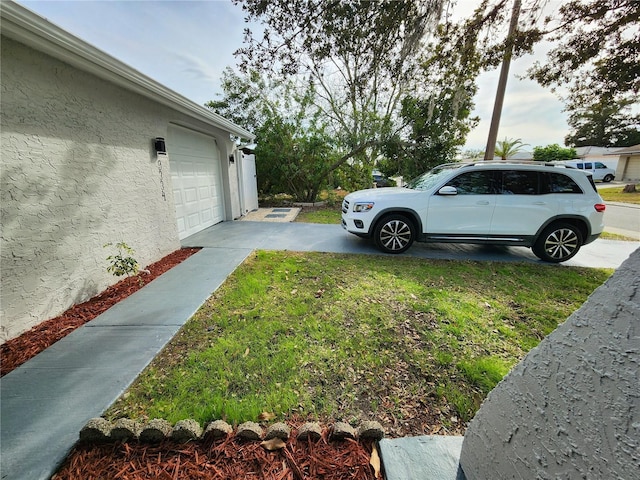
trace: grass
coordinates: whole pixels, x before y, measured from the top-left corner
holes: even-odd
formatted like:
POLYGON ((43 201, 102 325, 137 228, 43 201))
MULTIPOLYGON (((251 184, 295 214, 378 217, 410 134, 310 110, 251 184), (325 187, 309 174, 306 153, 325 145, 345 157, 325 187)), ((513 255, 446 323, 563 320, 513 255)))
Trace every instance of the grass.
POLYGON ((620 187, 602 188, 598 190, 598 192, 605 202, 617 202, 635 204, 640 204, 640 184, 636 185, 637 192, 633 193, 623 193, 622 191, 624 187, 620 187))
POLYGON ((336 206, 314 207, 313 208, 307 207, 303 208, 296 218, 295 222, 309 223, 332 224, 341 224, 341 209, 340 204, 336 206))
POLYGON ((600 236, 599 238, 608 240, 629 241, 637 241, 637 239, 635 238, 624 235, 603 231, 600 236))
POLYGON ((106 414, 108 418, 164 418, 173 422, 190 417, 202 423, 221 418, 233 423, 258 420, 262 411, 274 414, 277 419, 305 418, 354 422, 377 418, 393 436, 433 431, 434 423, 453 430, 472 417, 486 395, 519 359, 572 313, 613 272, 606 270, 520 264, 438 261, 401 257, 259 251, 236 270, 106 414))

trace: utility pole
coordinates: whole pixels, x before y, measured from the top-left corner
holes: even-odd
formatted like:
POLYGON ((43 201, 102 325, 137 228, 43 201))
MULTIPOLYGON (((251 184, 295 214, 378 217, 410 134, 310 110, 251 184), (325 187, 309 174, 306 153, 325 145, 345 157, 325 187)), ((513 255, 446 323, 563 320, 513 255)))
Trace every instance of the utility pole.
POLYGON ((514 0, 514 2, 507 40, 507 46, 505 50, 501 67, 499 79, 489 133, 485 153, 484 160, 493 160, 495 153, 495 148, 506 87, 513 48, 513 38, 516 31, 518 22, 521 0, 514 0))

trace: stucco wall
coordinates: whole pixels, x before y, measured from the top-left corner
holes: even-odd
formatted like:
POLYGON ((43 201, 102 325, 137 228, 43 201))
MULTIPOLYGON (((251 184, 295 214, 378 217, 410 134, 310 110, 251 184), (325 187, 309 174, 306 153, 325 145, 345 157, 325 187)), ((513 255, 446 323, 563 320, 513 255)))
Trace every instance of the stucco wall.
MULTIPOLYGON (((138 261, 144 267, 180 247, 176 225, 168 156, 161 159, 161 170, 152 145, 152 138, 166 136, 169 123, 177 123, 212 134, 212 127, 65 64, 4 37, 1 44, 1 199, 2 243, 0 252, 2 281, 0 341, 12 338, 44 320, 54 317, 72 305, 86 300, 119 280, 106 272, 106 257, 113 251, 103 248, 104 243, 124 241, 135 250, 138 261)), ((233 148, 228 132, 216 131, 223 160, 227 154, 224 149, 233 148)))
POLYGON ((591 295, 585 304, 528 354, 489 395, 469 426, 464 438, 460 461, 468 480, 507 479, 589 479, 597 480, 640 479, 640 274, 640 250, 636 250, 608 281, 591 295))

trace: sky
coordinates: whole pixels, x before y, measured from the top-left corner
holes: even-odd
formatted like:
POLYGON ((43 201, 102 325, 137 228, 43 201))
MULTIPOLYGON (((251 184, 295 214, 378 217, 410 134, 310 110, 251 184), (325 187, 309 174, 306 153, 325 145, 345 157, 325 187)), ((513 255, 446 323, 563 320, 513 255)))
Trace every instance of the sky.
MULTIPOLYGON (((218 99, 221 92, 220 81, 223 70, 228 66, 235 67, 237 62, 232 53, 242 46, 246 25, 241 7, 233 4, 230 0, 206 0, 194 1, 172 0, 159 1, 155 0, 75 0, 16 0, 20 4, 65 30, 172 90, 201 105, 210 100, 218 99)), ((562 146, 569 131, 562 103, 554 94, 532 81, 520 78, 536 59, 544 60, 544 52, 538 52, 512 61, 497 139, 521 139, 527 150, 556 143, 562 146)), ((465 148, 485 150, 499 74, 499 69, 481 75, 478 80, 479 89, 475 99, 476 108, 473 114, 480 117, 480 123, 468 136, 465 148)), ((475 0, 460 0, 457 7, 462 11, 471 11, 475 0)))

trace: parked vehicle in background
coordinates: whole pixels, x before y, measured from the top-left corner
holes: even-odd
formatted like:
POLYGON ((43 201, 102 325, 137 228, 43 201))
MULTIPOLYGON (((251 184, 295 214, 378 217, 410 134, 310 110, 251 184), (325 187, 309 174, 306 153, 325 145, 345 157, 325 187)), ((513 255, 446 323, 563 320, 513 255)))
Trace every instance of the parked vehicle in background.
POLYGON ((342 226, 349 232, 365 238, 372 238, 380 250, 386 253, 401 253, 407 250, 414 241, 431 242, 488 244, 531 247, 534 254, 544 261, 558 263, 572 258, 582 246, 595 240, 602 233, 605 206, 590 175, 574 168, 557 168, 557 165, 538 162, 498 162, 482 161, 473 163, 460 163, 441 165, 408 183, 405 188, 368 189, 351 193, 344 198, 342 206, 342 226))
POLYGON ((603 163, 598 161, 593 162, 588 161, 573 160, 564 162, 567 166, 591 173, 594 181, 612 182, 615 178, 615 170, 608 167, 603 163))
POLYGON ((395 181, 381 174, 380 172, 374 171, 372 175, 374 187, 389 187, 396 186, 396 185, 395 181))

